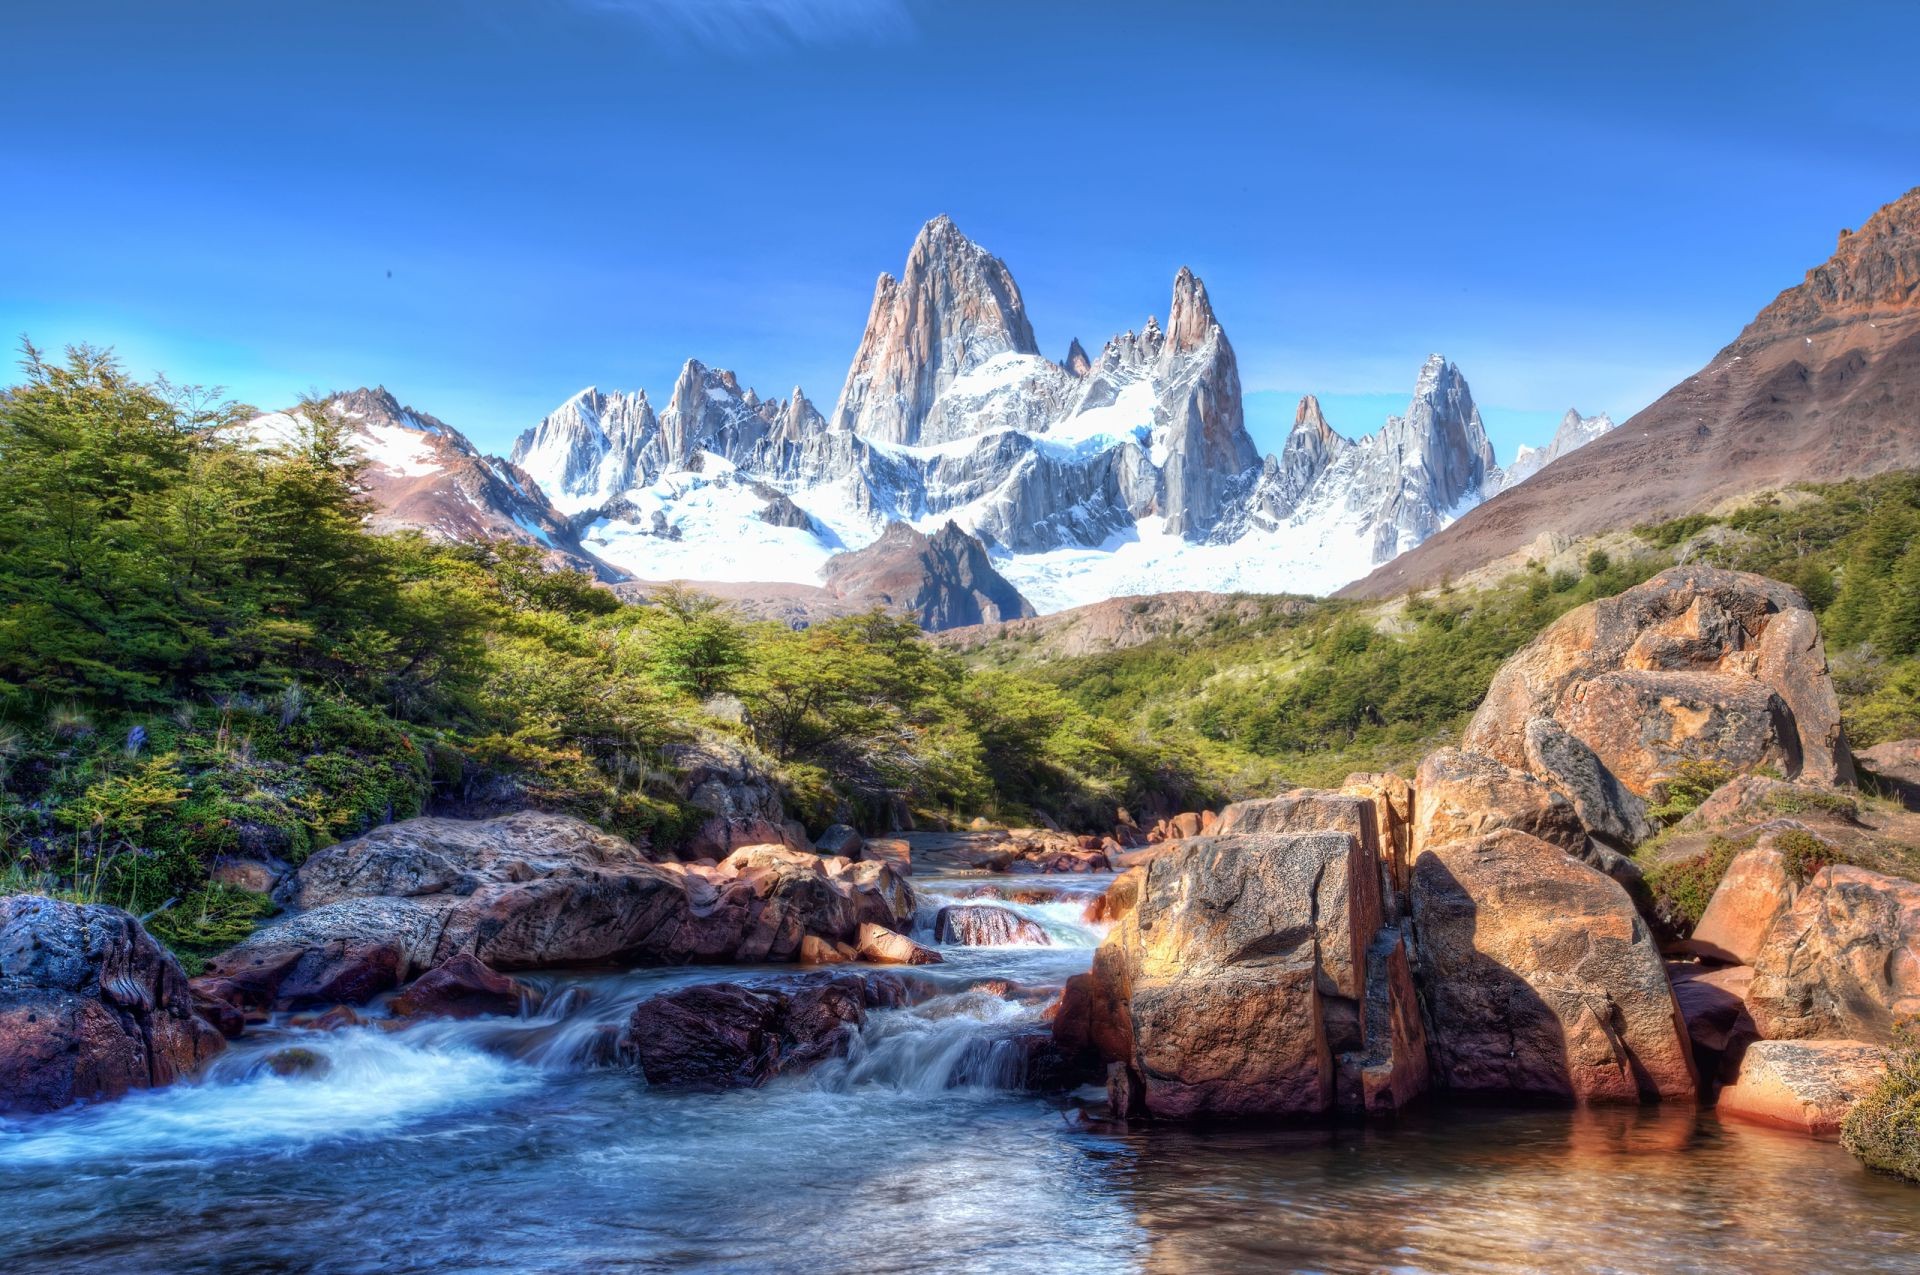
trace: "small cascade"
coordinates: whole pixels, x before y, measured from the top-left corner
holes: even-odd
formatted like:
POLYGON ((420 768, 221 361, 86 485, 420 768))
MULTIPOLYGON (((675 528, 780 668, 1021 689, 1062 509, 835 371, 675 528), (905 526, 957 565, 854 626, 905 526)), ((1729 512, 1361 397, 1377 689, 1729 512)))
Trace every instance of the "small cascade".
POLYGON ((938 996, 918 1006, 874 1014, 843 1057, 824 1063, 794 1083, 842 1093, 866 1086, 935 1095, 956 1088, 1003 1090, 1019 1088, 1024 1078, 1023 1060, 1016 1056, 1015 1036, 1040 1026, 1039 1008, 1002 998, 988 991, 969 990, 938 996))

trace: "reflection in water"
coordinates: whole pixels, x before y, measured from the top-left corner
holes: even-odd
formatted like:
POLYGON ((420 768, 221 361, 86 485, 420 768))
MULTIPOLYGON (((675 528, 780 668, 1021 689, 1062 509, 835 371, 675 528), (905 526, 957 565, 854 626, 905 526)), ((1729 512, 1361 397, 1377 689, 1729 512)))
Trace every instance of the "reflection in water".
MULTIPOLYGON (((1010 1092, 1013 1035, 1037 1027, 1044 990, 1085 966, 1099 932, 1078 922, 1081 900, 1104 881, 1067 882, 1073 901, 1009 904, 1047 927, 1052 944, 1019 948, 945 948, 948 964, 917 969, 941 990, 922 1006, 876 1014, 848 1057, 753 1092, 661 1093, 605 1060, 607 1043, 637 999, 690 981, 791 975, 791 970, 669 970, 535 975, 547 998, 529 1018, 258 1034, 238 1044, 202 1082, 84 1111, 0 1124, 0 1268, 9 1271, 586 1271, 915 1272, 1615 1271, 1898 1272, 1920 1266, 1920 1191, 1867 1173, 1836 1147, 1680 1112, 1453 1111, 1366 1130, 1089 1130, 1057 1101, 1010 1092), (263 1061, 292 1044, 324 1060, 306 1075, 276 1076, 263 1061), (1008 997, 973 986, 988 977, 1017 987, 1008 997)), ((978 881, 921 882, 930 909, 975 887, 978 881)))

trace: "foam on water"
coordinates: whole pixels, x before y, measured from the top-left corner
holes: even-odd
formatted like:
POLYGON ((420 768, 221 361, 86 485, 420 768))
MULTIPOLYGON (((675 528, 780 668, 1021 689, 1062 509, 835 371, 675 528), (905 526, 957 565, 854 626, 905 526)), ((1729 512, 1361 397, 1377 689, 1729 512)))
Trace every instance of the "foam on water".
POLYGON ((498 1103, 540 1082, 536 1072, 462 1043, 436 1042, 431 1046, 369 1027, 329 1032, 287 1033, 277 1040, 223 1054, 197 1082, 131 1094, 116 1102, 32 1119, 0 1121, 0 1167, 77 1162, 116 1158, 156 1159, 298 1149, 315 1143, 390 1136, 429 1115, 498 1103), (319 1074, 278 1076, 266 1063, 272 1052, 297 1047, 317 1056, 319 1074))

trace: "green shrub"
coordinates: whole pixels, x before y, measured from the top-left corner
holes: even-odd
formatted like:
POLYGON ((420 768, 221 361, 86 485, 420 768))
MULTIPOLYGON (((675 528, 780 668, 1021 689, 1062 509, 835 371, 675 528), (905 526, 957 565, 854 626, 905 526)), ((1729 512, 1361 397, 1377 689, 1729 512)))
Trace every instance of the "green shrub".
POLYGON ((1888 1054, 1888 1070, 1873 1091, 1857 1102, 1844 1120, 1841 1145, 1873 1169, 1920 1183, 1920 1036, 1912 1020, 1895 1026, 1895 1040, 1888 1054))
POLYGON ((1859 813, 1858 801, 1851 795, 1841 792, 1793 788, 1773 791, 1763 802, 1770 809, 1778 813, 1792 815, 1815 813, 1830 815, 1849 822, 1856 821, 1859 813))
POLYGON ((1754 837, 1735 840, 1715 835, 1702 853, 1685 859, 1656 864, 1645 872, 1645 883, 1653 898, 1658 914, 1688 932, 1699 922, 1728 868, 1737 855, 1754 844, 1754 837))
POLYGON ((1794 828, 1773 834, 1771 845, 1782 854, 1784 872, 1796 887, 1803 886, 1822 868, 1850 862, 1848 856, 1838 848, 1806 831, 1794 828))
POLYGON ((249 936, 260 922, 277 911, 270 897, 211 880, 163 910, 147 918, 146 928, 175 954, 191 976, 200 973, 207 958, 239 943, 249 936))
POLYGON ((1711 760, 1689 760, 1679 763, 1677 775, 1667 781, 1664 801, 1648 810, 1649 817, 1666 824, 1676 822, 1699 807, 1716 791, 1734 778, 1737 773, 1731 766, 1711 760))

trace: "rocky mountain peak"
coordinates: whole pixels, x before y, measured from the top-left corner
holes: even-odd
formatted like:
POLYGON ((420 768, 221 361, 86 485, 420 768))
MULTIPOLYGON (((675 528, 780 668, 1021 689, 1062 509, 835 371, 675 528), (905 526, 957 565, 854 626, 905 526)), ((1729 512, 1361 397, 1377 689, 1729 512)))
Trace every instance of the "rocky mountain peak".
POLYGON ((1071 342, 1066 356, 1061 365, 1069 374, 1077 378, 1084 378, 1091 369, 1091 359, 1076 337, 1071 342))
POLYGON ((1911 315, 1920 311, 1920 186, 1881 208, 1857 231, 1841 231, 1834 254, 1826 261, 1808 272, 1802 283, 1781 293, 1742 333, 1735 345, 1761 344, 1787 335, 1805 335, 1852 320, 1911 315))
POLYGON ((917 235, 900 278, 880 276, 867 325, 832 417, 833 424, 885 442, 913 444, 946 440, 922 438, 922 427, 936 400, 959 378, 1002 353, 1037 354, 1037 346, 1018 287, 1005 264, 965 237, 949 217, 942 215, 927 223, 917 235))
POLYGON ((1169 312, 1166 348, 1176 353, 1184 353, 1200 347, 1219 326, 1204 285, 1188 267, 1182 266, 1175 278, 1169 312))

